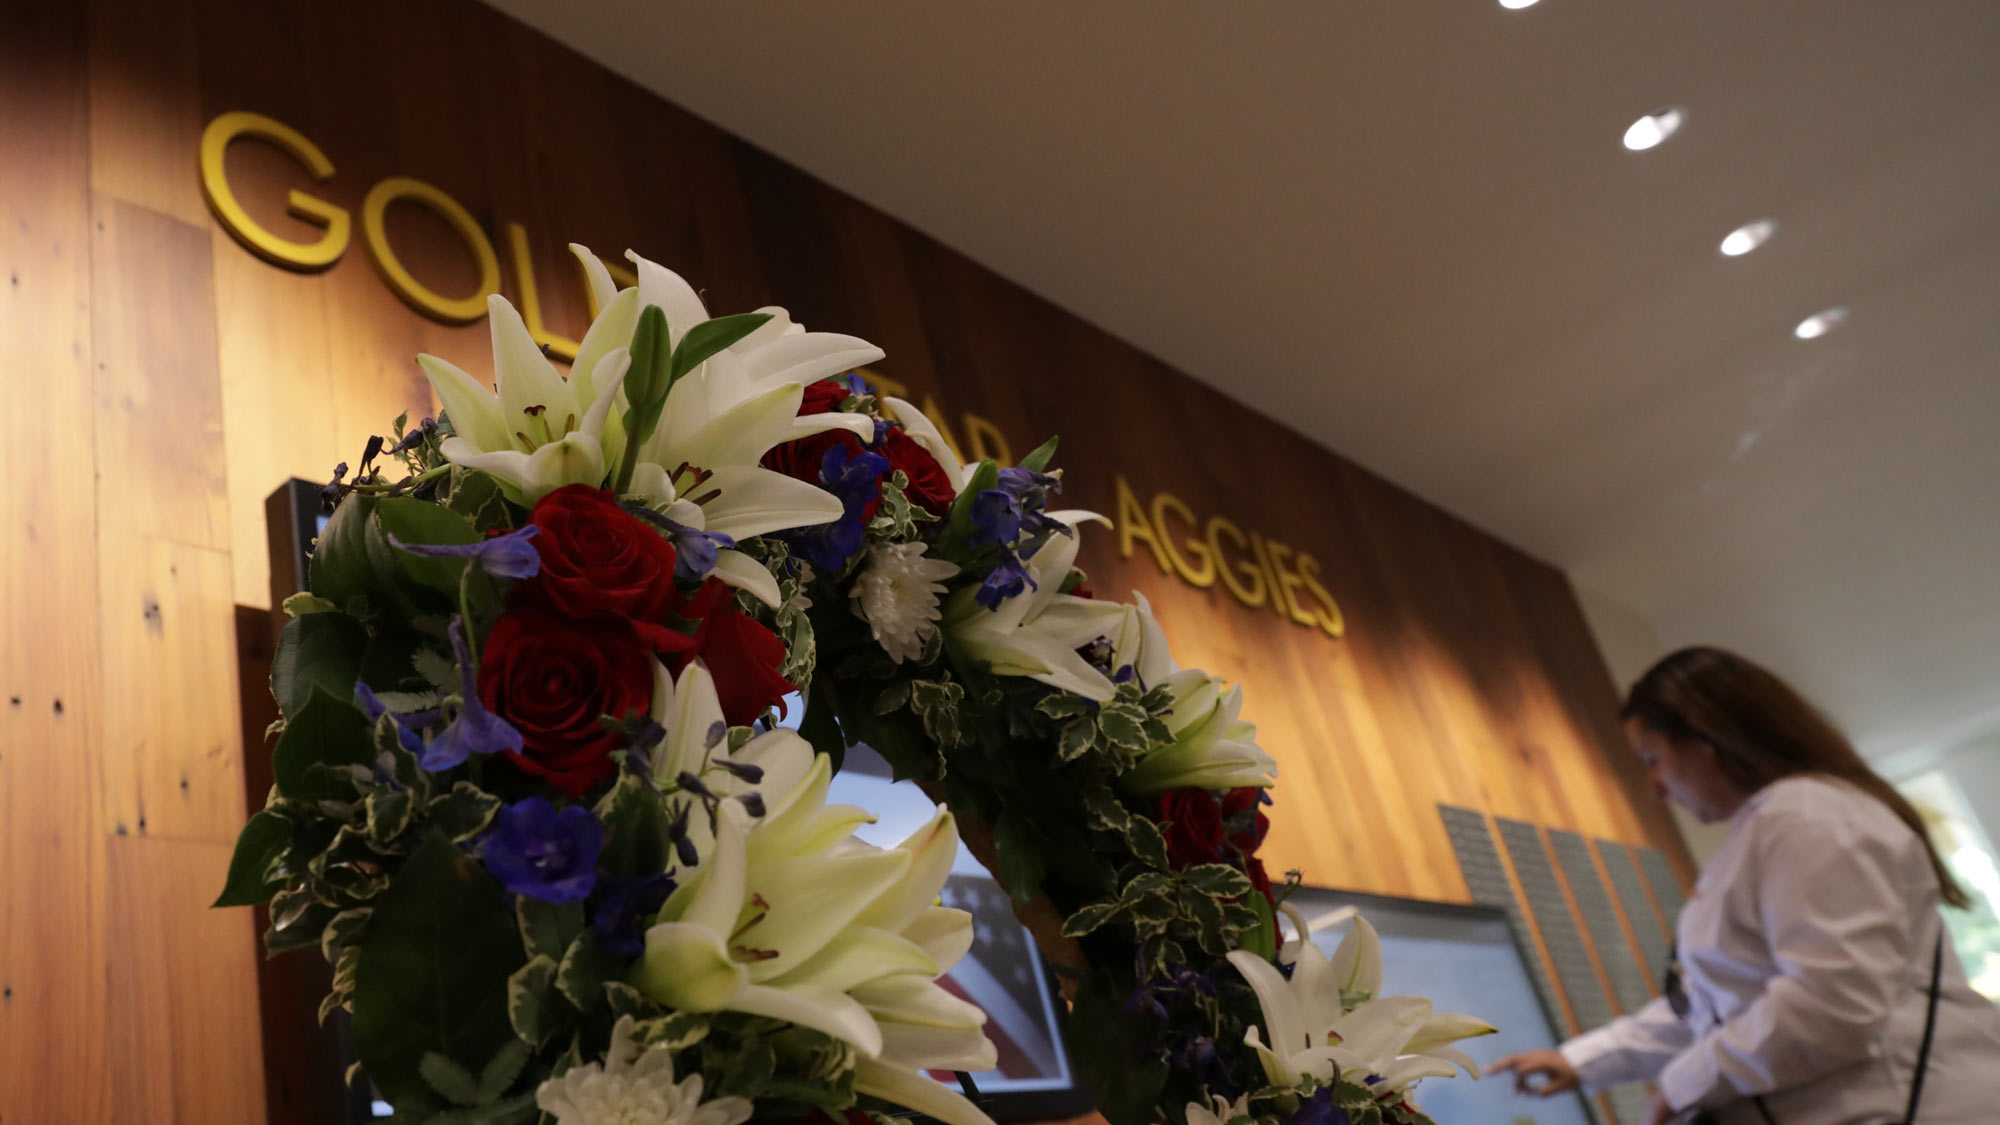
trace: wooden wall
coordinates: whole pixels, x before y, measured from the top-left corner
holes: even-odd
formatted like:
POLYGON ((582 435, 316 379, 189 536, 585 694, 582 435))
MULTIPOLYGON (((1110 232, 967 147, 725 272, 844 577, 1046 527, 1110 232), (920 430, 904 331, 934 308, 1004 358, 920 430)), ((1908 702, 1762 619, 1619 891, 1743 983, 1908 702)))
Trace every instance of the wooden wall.
MULTIPOLYGON (((1283 770, 1270 858, 1323 884, 1445 900, 1466 896, 1433 805, 1442 801, 1667 849, 1686 874, 1685 851, 1620 750, 1612 687, 1564 576, 1232 402, 936 244, 469 0, 361 0, 341 5, 12 0, 0 14, 0 323, 9 356, 0 413, 0 695, 0 1123, 263 1119, 251 913, 206 911, 244 814, 238 623, 269 607, 261 501, 286 476, 322 478, 400 410, 434 409, 410 357, 426 349, 485 370, 485 326, 449 328, 415 314, 388 291, 358 242, 324 274, 287 273, 251 255, 211 220, 196 178, 199 132, 216 113, 252 109, 301 129, 338 168, 314 193, 350 209, 385 175, 417 176, 466 204, 506 256, 503 223, 526 226, 551 327, 577 336, 583 298, 562 244, 581 240, 609 256, 629 246, 686 274, 721 312, 781 302, 806 324, 863 335, 889 351, 881 371, 937 398, 954 424, 968 410, 992 420, 1019 450, 1061 432, 1073 503, 1115 513, 1114 474, 1313 553, 1347 618, 1341 641, 1164 575, 1143 546, 1128 560, 1108 533, 1091 538, 1084 559, 1100 591, 1150 594, 1184 661, 1249 682, 1248 710, 1283 770)), ((291 160, 257 143, 238 143, 227 166, 244 204, 272 230, 309 240, 315 233, 283 214, 285 190, 309 186, 291 160)), ((441 222, 407 206, 390 212, 393 244, 433 289, 466 292, 473 267, 441 222)))

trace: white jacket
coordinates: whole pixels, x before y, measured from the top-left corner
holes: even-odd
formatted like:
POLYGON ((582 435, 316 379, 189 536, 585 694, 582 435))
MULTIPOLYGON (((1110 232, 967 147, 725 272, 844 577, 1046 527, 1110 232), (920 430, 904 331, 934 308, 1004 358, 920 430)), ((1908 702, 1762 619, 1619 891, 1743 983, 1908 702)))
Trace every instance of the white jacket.
MULTIPOLYGON (((1942 928, 1938 885, 1922 841, 1882 803, 1851 785, 1821 777, 1793 777, 1774 782, 1752 796, 1732 819, 1729 837, 1704 870, 1678 921, 1679 962, 1690 1007, 1686 1019, 1676 1017, 1665 998, 1564 1044, 1561 1051, 1592 1091, 1623 1082, 1654 1081, 1675 1109, 1709 1108, 1722 1122, 1761 1125, 1764 1119, 1747 1099, 1759 1094, 1779 1125, 1875 1125, 1902 1121, 1924 1026, 1933 952, 1942 928)), ((1971 989, 1946 937, 1937 1020, 1918 1118, 1921 1125, 1990 1125, 2000 1121, 2000 1009, 1971 989)))

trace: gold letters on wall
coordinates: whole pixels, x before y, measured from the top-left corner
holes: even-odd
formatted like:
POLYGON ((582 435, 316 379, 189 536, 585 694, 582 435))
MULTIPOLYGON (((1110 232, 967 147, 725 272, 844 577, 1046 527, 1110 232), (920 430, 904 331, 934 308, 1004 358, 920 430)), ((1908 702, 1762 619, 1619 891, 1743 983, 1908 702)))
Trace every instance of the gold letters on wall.
MULTIPOLYGON (((1294 623, 1339 638, 1346 628, 1338 603, 1319 581, 1320 565, 1313 556, 1241 528, 1219 513, 1202 523, 1183 501, 1163 491, 1144 506, 1121 474, 1116 479, 1118 532, 1122 557, 1129 559, 1143 541, 1162 571, 1201 589, 1219 580, 1238 602, 1251 609, 1267 606, 1294 623)), ((448 324, 469 324, 486 315, 486 299, 501 290, 500 259, 488 234, 461 204, 433 185, 408 177, 389 177, 372 186, 362 204, 362 233, 372 262, 389 287, 416 311, 448 324), (439 294, 412 276, 390 245, 385 222, 388 207, 399 200, 423 206, 447 221, 472 256, 480 279, 474 292, 458 298, 439 294)), ((224 158, 228 144, 241 137, 270 142, 296 160, 315 183, 330 180, 335 168, 323 152, 299 132, 267 116, 241 111, 219 114, 203 131, 199 168, 206 199, 221 225, 250 251, 281 267, 303 271, 325 271, 341 258, 351 239, 352 218, 346 209, 294 188, 287 197, 289 214, 325 229, 324 237, 310 244, 283 239, 258 224, 241 205, 227 181, 224 158)), ((546 327, 526 229, 508 221, 503 231, 524 321, 534 339, 557 360, 574 360, 579 343, 546 327)), ((963 444, 947 425, 936 401, 927 395, 920 408, 938 424, 943 438, 964 462, 992 459, 1004 465, 1015 463, 1012 449, 998 425, 970 411, 960 415, 963 444)), ((909 387, 897 380, 866 369, 861 374, 886 394, 907 399, 909 387)), ((606 263, 619 285, 637 285, 632 271, 606 263)), ((597 315, 594 296, 578 264, 591 318, 597 315)))
POLYGON ((1202 524, 1184 502, 1170 493, 1156 493, 1149 505, 1142 503, 1122 474, 1116 476, 1117 510, 1116 522, 1122 558, 1132 558, 1137 542, 1146 544, 1163 573, 1174 575, 1193 586, 1207 589, 1219 579, 1238 602, 1251 609, 1268 605, 1295 624, 1320 630, 1330 637, 1340 638, 1345 632, 1344 617, 1336 600, 1320 582, 1320 564, 1312 555, 1252 531, 1247 535, 1224 515, 1212 515, 1202 524))

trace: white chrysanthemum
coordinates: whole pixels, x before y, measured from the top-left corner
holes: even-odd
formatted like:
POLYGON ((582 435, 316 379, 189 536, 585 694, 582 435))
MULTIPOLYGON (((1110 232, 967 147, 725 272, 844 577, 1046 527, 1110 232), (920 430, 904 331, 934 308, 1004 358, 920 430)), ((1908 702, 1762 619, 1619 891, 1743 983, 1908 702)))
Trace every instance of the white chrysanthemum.
POLYGON ((558 1125, 740 1125, 752 1115, 752 1102, 736 1096, 702 1101, 703 1078, 697 1073, 676 1084, 671 1053, 662 1049, 649 1050, 632 1041, 633 1018, 624 1015, 615 1025, 611 1042, 603 1062, 579 1066, 543 1083, 536 1092, 537 1107, 555 1117, 558 1125))
POLYGON ((960 569, 950 562, 925 557, 926 545, 920 542, 877 545, 872 551, 851 592, 854 612, 870 625, 872 635, 896 663, 917 658, 941 616, 940 599, 945 591, 942 581, 956 575, 960 569))

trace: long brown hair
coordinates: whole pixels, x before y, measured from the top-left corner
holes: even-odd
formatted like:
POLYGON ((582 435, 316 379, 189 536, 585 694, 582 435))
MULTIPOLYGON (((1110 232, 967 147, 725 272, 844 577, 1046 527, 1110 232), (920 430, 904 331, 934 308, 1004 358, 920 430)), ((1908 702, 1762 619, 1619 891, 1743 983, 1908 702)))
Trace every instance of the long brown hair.
POLYGON ((1882 802, 1924 842, 1944 902, 1959 908, 1970 907, 1971 899, 1942 861, 1919 814, 1903 796, 1873 770, 1826 715, 1775 674, 1739 655, 1713 647, 1690 647, 1672 653, 1653 665, 1631 688, 1620 714, 1673 741, 1697 740, 1712 746, 1725 776, 1748 793, 1786 776, 1816 773, 1846 781, 1882 802))

